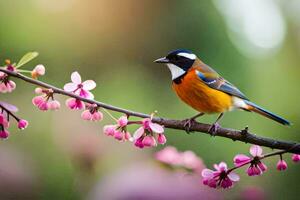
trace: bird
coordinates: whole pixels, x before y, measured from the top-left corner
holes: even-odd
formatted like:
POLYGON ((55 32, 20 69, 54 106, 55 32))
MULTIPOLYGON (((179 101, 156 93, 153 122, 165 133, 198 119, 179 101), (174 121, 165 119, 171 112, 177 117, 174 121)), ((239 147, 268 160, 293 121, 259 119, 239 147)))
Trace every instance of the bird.
POLYGON ((260 114, 261 115, 284 125, 292 125, 289 121, 259 106, 252 102, 235 86, 221 76, 213 69, 199 59, 192 51, 184 49, 178 49, 170 52, 164 57, 155 60, 154 62, 166 64, 171 73, 172 79, 172 88, 180 99, 198 112, 198 114, 190 118, 186 119, 184 125, 188 133, 192 124, 197 118, 206 114, 210 114, 219 113, 217 120, 212 124, 208 130, 210 134, 214 135, 220 127, 219 123, 225 112, 231 111, 235 109, 239 109, 260 114))

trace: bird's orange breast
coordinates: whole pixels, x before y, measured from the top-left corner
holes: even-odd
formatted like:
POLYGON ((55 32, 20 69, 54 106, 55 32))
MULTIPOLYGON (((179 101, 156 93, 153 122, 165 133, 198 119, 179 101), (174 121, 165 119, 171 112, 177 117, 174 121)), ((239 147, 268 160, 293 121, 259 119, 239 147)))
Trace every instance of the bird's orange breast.
POLYGON ((220 113, 231 109, 232 105, 232 100, 231 96, 221 91, 213 89, 206 85, 203 81, 199 79, 194 69, 192 69, 182 78, 181 82, 177 84, 174 81, 172 87, 180 98, 182 100, 189 105, 195 109, 200 112, 209 113, 220 113))

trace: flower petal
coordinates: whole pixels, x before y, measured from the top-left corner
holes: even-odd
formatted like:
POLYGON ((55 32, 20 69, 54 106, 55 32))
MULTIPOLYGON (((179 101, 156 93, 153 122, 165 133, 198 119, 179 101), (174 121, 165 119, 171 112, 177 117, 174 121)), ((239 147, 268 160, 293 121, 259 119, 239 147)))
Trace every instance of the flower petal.
POLYGON ((145 128, 141 127, 137 129, 133 135, 133 139, 136 140, 140 138, 144 133, 144 129, 145 128))
POLYGON ((220 162, 220 164, 218 166, 219 170, 224 171, 228 170, 227 169, 227 164, 224 162, 220 162))
POLYGON ((150 128, 153 132, 158 133, 163 133, 164 132, 164 128, 160 125, 159 124, 150 122, 149 125, 150 128))
POLYGON ((96 85, 95 81, 91 80, 87 80, 82 83, 83 85, 83 89, 86 90, 91 90, 95 88, 96 86, 96 85))
POLYGON ((254 157, 263 155, 262 154, 262 148, 260 146, 256 145, 252 145, 250 148, 250 154, 254 157))
POLYGON ((68 83, 64 85, 64 90, 68 92, 72 92, 76 90, 77 88, 77 84, 73 83, 68 83))
POLYGON ((201 173, 202 177, 208 179, 209 179, 213 178, 214 174, 213 175, 214 171, 213 170, 207 169, 203 169, 201 173))
POLYGON ((251 158, 243 154, 239 154, 234 157, 234 162, 235 166, 240 166, 245 164, 251 160, 251 158))
POLYGON ((80 74, 76 71, 71 74, 71 79, 73 83, 80 84, 81 82, 81 78, 80 74))
POLYGON ((239 174, 238 176, 235 172, 232 172, 227 175, 230 180, 236 182, 240 180, 239 174))

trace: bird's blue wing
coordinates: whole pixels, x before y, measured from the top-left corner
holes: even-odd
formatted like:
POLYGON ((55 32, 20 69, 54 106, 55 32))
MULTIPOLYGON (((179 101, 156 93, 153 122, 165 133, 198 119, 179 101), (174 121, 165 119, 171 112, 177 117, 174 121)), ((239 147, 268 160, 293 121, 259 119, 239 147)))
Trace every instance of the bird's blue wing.
POLYGON ((199 78, 208 86, 212 88, 223 92, 229 94, 243 99, 248 100, 248 99, 239 89, 229 82, 217 74, 213 73, 202 73, 201 71, 197 70, 196 69, 196 73, 199 78))

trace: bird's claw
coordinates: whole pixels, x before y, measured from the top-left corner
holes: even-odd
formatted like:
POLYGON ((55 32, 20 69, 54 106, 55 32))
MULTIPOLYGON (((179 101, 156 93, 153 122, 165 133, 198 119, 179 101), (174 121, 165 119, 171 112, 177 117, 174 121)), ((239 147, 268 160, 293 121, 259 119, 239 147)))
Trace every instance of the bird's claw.
POLYGON ((188 119, 183 120, 184 122, 184 127, 187 134, 191 133, 190 132, 190 129, 192 125, 193 122, 194 124, 195 120, 196 119, 190 118, 188 119))
POLYGON ((216 123, 212 124, 208 131, 208 132, 211 136, 215 136, 218 130, 221 126, 220 127, 219 123, 216 123))

